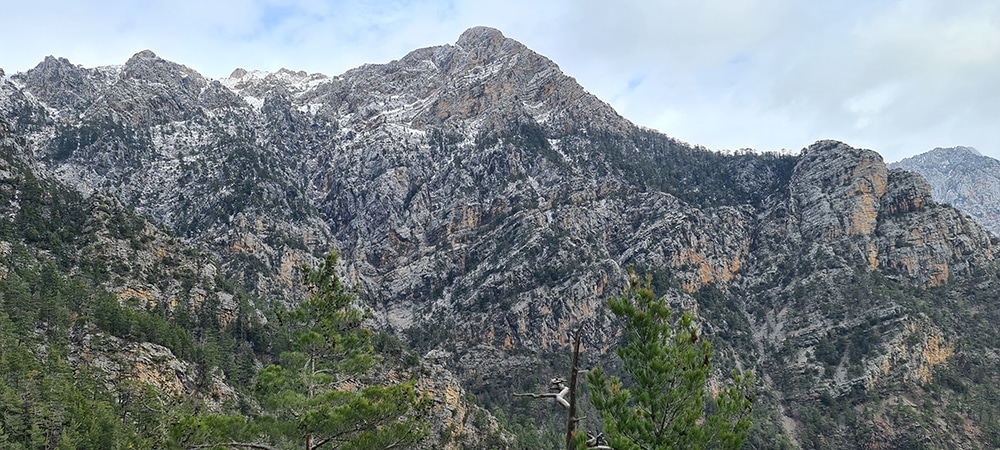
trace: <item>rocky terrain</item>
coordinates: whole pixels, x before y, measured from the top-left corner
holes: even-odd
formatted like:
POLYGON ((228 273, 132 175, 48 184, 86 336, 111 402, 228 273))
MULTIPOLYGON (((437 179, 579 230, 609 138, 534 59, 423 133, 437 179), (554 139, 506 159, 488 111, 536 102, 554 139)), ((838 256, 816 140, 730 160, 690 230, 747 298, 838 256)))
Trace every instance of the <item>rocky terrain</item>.
POLYGON ((925 153, 901 160, 889 166, 896 168, 900 168, 921 174, 931 185, 934 199, 939 202, 949 204, 969 214, 995 235, 1000 235, 1000 198, 997 193, 1000 192, 1000 161, 980 154, 975 148, 961 146, 952 148, 936 148, 925 153))
MULTIPOLYGON (((216 298, 218 317, 235 317, 237 290, 248 293, 244 317, 296 303, 302 296, 295 269, 334 248, 342 255, 344 277, 357 285, 376 327, 401 337, 429 363, 461 380, 444 388, 444 403, 455 419, 477 416, 457 403, 462 388, 512 423, 549 423, 558 409, 532 413, 530 403, 512 401, 511 392, 536 390, 566 367, 567 332, 582 324, 589 364, 600 362, 619 344, 620 331, 603 302, 625 286, 629 266, 653 275, 655 285, 676 307, 694 310, 717 350, 721 374, 732 369, 755 370, 760 386, 750 447, 856 448, 985 447, 1000 445, 996 382, 1000 373, 992 344, 997 341, 995 248, 984 228, 966 214, 942 203, 922 176, 887 166, 876 152, 833 141, 815 142, 796 156, 748 152, 712 152, 633 125, 562 72, 555 63, 490 28, 472 28, 454 44, 416 50, 396 62, 363 66, 336 76, 282 70, 272 74, 238 69, 229 77, 215 81, 145 50, 118 67, 85 68, 52 56, 25 73, 3 76, 0 85, 0 135, 24 151, 13 157, 29 171, 92 202, 132 211, 149 218, 123 241, 99 239, 80 248, 116 265, 104 285, 122 298, 173 305, 172 299, 216 298), (236 280, 236 286, 188 289, 176 274, 154 272, 165 266, 178 267, 197 279, 236 280), (131 240, 156 251, 130 253, 131 240)), ((20 204, 15 194, 3 212, 16 215, 20 204)))

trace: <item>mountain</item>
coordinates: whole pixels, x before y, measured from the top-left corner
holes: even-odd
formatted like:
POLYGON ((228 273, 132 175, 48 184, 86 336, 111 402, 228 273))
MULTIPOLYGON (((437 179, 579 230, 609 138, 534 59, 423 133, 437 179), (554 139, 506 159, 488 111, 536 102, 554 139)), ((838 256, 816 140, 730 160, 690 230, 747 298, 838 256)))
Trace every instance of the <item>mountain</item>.
POLYGON ((890 166, 900 168, 919 173, 931 184, 933 196, 937 201, 950 204, 969 214, 995 235, 1000 235, 1000 198, 997 194, 1000 190, 1000 161, 981 154, 973 148, 960 146, 951 148, 936 148, 925 153, 904 159, 890 166))
MULTIPOLYGON (((263 300, 236 286, 220 270, 220 260, 199 244, 182 238, 99 191, 86 197, 53 179, 43 168, 33 164, 26 140, 12 132, 15 126, 0 116, 0 204, 4 205, 0 226, 0 381, 0 447, 13 449, 95 444, 100 448, 163 448, 171 427, 195 410, 210 414, 253 407, 248 390, 256 371, 283 351, 284 345, 273 324, 280 315, 263 300)), ((437 431, 420 444, 437 448, 481 447, 508 440, 488 412, 469 402, 456 377, 440 364, 422 362, 391 337, 380 333, 375 337, 381 358, 378 377, 413 378, 420 392, 435 403, 425 412, 437 431)))
MULTIPOLYGON (((855 448, 984 447, 1000 445, 999 367, 993 350, 999 341, 995 248, 987 232, 967 215, 933 200, 930 185, 918 174, 888 167, 877 153, 833 141, 817 141, 797 155, 711 151, 632 124, 561 71, 555 63, 491 28, 477 27, 464 32, 454 44, 416 50, 396 61, 359 67, 337 76, 281 70, 272 74, 241 69, 217 81, 143 50, 121 66, 85 68, 51 56, 30 71, 5 77, 0 85, 0 118, 25 170, 82 199, 115 203, 215 261, 218 279, 236 281, 228 289, 247 293, 247 317, 296 304, 303 296, 296 269, 335 248, 341 256, 341 272, 372 312, 371 324, 404 340, 426 363, 456 375, 465 389, 518 433, 516 446, 527 447, 530 433, 557 431, 562 412, 510 396, 514 392, 536 391, 567 370, 568 331, 583 326, 586 363, 612 366, 622 332, 603 301, 626 287, 629 267, 652 276, 654 285, 674 307, 694 311, 716 351, 717 380, 733 369, 756 371, 759 384, 749 447, 855 448)), ((101 285, 122 298, 136 298, 126 288, 194 304, 195 292, 120 281, 101 285)), ((112 267, 129 253, 100 252, 112 267)), ((14 195, 6 212, 17 217, 22 198, 14 195)), ((161 312, 172 324, 178 322, 172 305, 161 312)), ((173 284, 142 272, 150 284, 173 284)), ((181 248, 159 247, 168 257, 181 248)))

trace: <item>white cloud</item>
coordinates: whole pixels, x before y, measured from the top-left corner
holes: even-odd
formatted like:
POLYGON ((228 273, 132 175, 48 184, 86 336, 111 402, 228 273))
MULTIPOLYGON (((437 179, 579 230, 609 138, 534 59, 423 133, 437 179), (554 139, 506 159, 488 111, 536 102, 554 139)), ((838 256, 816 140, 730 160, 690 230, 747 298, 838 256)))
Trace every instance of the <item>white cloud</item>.
POLYGON ((890 83, 865 91, 860 94, 847 99, 843 104, 844 108, 856 116, 855 127, 857 129, 865 128, 872 124, 877 118, 896 98, 900 90, 900 85, 897 83, 890 83))

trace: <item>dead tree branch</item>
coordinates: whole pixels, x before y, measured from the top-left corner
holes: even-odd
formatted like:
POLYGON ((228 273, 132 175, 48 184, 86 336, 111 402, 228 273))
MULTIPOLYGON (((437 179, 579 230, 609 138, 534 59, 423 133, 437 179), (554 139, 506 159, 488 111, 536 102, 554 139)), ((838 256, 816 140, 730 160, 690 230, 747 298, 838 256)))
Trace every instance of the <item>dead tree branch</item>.
POLYGON ((570 393, 570 388, 565 385, 565 379, 561 378, 555 378, 550 381, 550 390, 559 392, 541 393, 513 393, 515 397, 546 398, 553 398, 565 408, 570 409, 570 402, 566 399, 566 395, 570 393))

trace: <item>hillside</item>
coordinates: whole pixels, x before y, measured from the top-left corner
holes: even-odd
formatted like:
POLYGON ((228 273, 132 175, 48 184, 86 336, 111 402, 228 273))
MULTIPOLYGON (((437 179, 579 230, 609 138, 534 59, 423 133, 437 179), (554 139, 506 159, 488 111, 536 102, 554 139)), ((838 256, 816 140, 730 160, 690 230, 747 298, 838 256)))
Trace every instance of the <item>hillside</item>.
MULTIPOLYGON (((587 363, 607 362, 621 335, 603 300, 626 286, 628 266, 653 274, 654 285, 676 307, 694 311, 717 351, 720 375, 734 368, 757 372, 756 428, 747 447, 858 448, 980 448, 1000 445, 998 394, 995 246, 984 228, 952 207, 934 202, 928 182, 909 171, 889 169, 877 153, 833 141, 817 141, 795 156, 752 152, 718 153, 633 125, 562 72, 555 63, 492 28, 466 30, 455 44, 416 50, 397 61, 360 67, 336 76, 282 70, 272 74, 239 69, 217 81, 144 50, 116 67, 85 68, 51 56, 30 71, 1 78, 0 115, 10 166, 67 194, 29 197, 9 189, 4 213, 18 224, 37 203, 45 229, 6 238, 42 255, 67 253, 66 271, 72 275, 84 254, 100 255, 110 274, 87 282, 123 299, 136 298, 162 306, 165 323, 178 325, 178 306, 202 298, 218 299, 216 311, 251 320, 297 304, 304 296, 296 271, 302 263, 315 264, 331 248, 341 254, 341 273, 373 313, 370 324, 401 339, 429 364, 456 375, 462 386, 521 435, 557 429, 562 412, 511 398, 510 393, 538 390, 567 367, 568 330, 584 326, 587 363), (66 198, 80 204, 111 204, 128 217, 108 224, 135 223, 121 244, 88 242, 87 220, 51 221, 52 205, 66 198), (177 273, 153 271, 176 266, 222 284, 198 290, 177 273)), ((199 371, 218 366, 230 379, 237 370, 216 361, 193 361, 199 371)), ((266 359, 268 353, 250 343, 243 363, 266 359)), ((123 345, 141 345, 149 336, 129 335, 123 345)), ((219 332, 236 329, 221 320, 219 332)))

